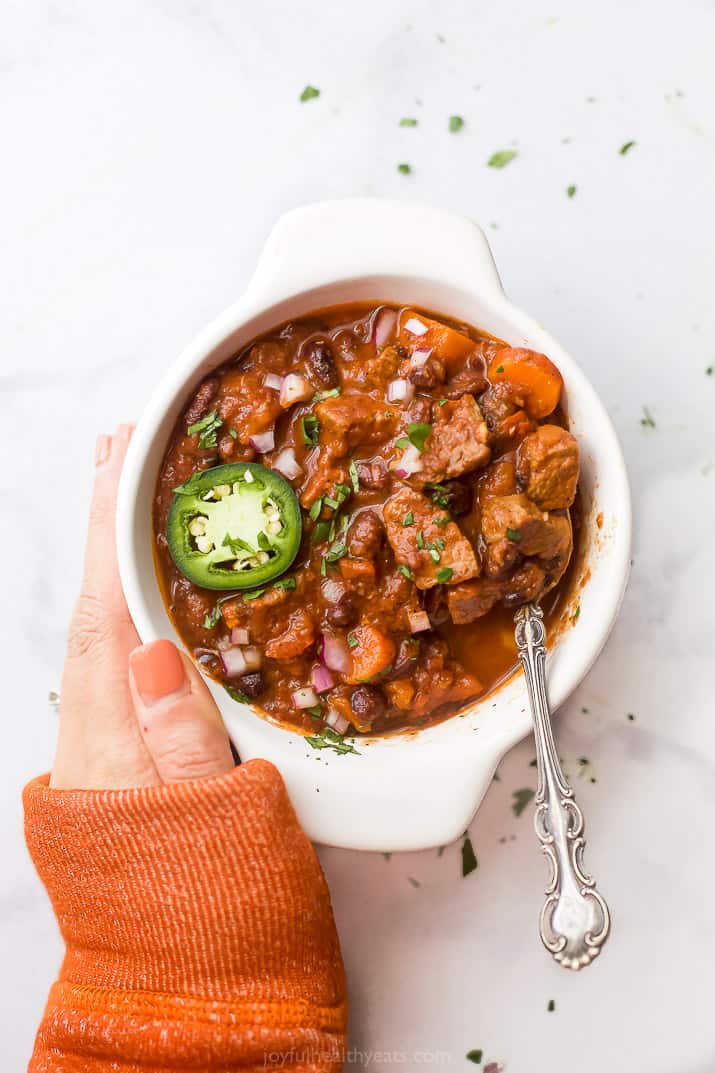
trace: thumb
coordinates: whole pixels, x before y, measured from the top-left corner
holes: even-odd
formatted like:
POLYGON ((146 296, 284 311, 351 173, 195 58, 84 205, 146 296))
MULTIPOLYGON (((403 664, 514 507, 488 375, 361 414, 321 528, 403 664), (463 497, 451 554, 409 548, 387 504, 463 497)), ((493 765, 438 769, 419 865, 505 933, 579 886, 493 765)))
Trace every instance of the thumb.
POLYGON ((129 656, 129 674, 130 688, 140 732, 163 783, 206 778, 223 774, 233 769, 234 763, 228 736, 219 712, 204 682, 188 658, 181 654, 173 643, 167 640, 160 640, 134 649, 129 656))

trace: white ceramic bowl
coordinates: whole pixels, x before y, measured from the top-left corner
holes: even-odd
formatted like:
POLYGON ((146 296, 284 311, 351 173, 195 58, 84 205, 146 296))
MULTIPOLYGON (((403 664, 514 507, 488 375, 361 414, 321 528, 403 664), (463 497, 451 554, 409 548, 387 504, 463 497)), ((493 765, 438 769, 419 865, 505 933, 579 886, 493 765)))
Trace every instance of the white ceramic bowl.
MULTIPOLYGON (((631 523, 629 487, 621 451, 606 410, 574 359, 530 317, 513 306, 505 296, 484 233, 467 218, 426 206, 358 198, 317 204, 291 211, 276 222, 245 295, 207 326, 177 359, 154 392, 132 438, 120 486, 117 515, 117 540, 121 578, 131 614, 143 641, 175 636, 156 583, 152 554, 151 503, 157 474, 171 430, 191 391, 208 372, 238 352, 249 340, 286 320, 325 306, 357 300, 379 300, 418 305, 463 320, 511 343, 544 352, 557 364, 565 381, 569 422, 580 441, 586 512, 586 582, 579 595, 581 610, 577 623, 559 634, 547 661, 551 706, 558 707, 586 675, 605 641, 617 614, 628 574, 631 523)), ((531 729, 523 680, 518 674, 491 696, 466 707, 465 714, 414 734, 359 742, 359 756, 312 750, 296 732, 269 723, 246 706, 235 703, 219 685, 208 682, 242 759, 268 757, 280 769, 300 819, 312 840, 337 846, 373 850, 411 850, 449 843, 464 831, 477 808, 502 755, 531 729)))

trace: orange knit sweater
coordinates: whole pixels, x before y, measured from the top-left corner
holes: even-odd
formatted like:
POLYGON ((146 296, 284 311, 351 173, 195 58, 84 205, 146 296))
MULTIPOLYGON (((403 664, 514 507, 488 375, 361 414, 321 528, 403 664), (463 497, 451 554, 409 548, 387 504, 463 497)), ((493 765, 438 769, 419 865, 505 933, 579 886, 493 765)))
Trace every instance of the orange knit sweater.
POLYGON ((134 790, 80 791, 49 789, 46 775, 25 788, 26 839, 34 861, 51 899, 66 946, 66 955, 50 994, 29 1067, 31 1072, 144 1073, 155 1070, 230 1071, 277 1068, 299 1073, 342 1069, 346 1010, 344 974, 328 893, 314 850, 301 830, 279 774, 268 762, 253 760, 220 778, 134 790))

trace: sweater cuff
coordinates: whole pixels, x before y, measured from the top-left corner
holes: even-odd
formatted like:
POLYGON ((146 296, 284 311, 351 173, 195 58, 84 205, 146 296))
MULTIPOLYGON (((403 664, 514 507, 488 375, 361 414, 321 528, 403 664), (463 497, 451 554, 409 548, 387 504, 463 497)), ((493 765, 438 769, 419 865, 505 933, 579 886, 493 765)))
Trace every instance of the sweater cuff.
POLYGON ((299 1022, 313 1032, 343 1033, 346 1018, 345 987, 340 953, 327 888, 314 851, 299 825, 279 773, 268 761, 252 760, 219 778, 130 790, 51 790, 48 775, 32 781, 24 791, 26 841, 51 900, 68 949, 56 989, 87 1011, 99 1002, 106 1016, 110 1007, 156 1002, 182 1009, 188 997, 220 1007, 231 1006, 233 1025, 248 1019, 290 1031, 299 1022))

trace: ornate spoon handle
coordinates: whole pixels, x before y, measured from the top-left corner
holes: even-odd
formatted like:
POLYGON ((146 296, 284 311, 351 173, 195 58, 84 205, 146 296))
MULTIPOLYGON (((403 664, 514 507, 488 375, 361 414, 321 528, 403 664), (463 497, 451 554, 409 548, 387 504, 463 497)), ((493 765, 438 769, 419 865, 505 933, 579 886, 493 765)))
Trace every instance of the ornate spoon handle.
POLYGON ((518 652, 526 679, 534 725, 538 779, 534 825, 543 850, 552 865, 552 874, 545 892, 546 898, 540 917, 540 935, 545 946, 564 967, 577 970, 589 964, 598 954, 610 931, 610 914, 605 901, 595 887, 595 880, 583 872, 582 858, 585 841, 583 816, 560 766, 554 743, 546 690, 545 664, 546 660, 545 631, 542 611, 537 605, 528 604, 518 610, 515 617, 518 652))

